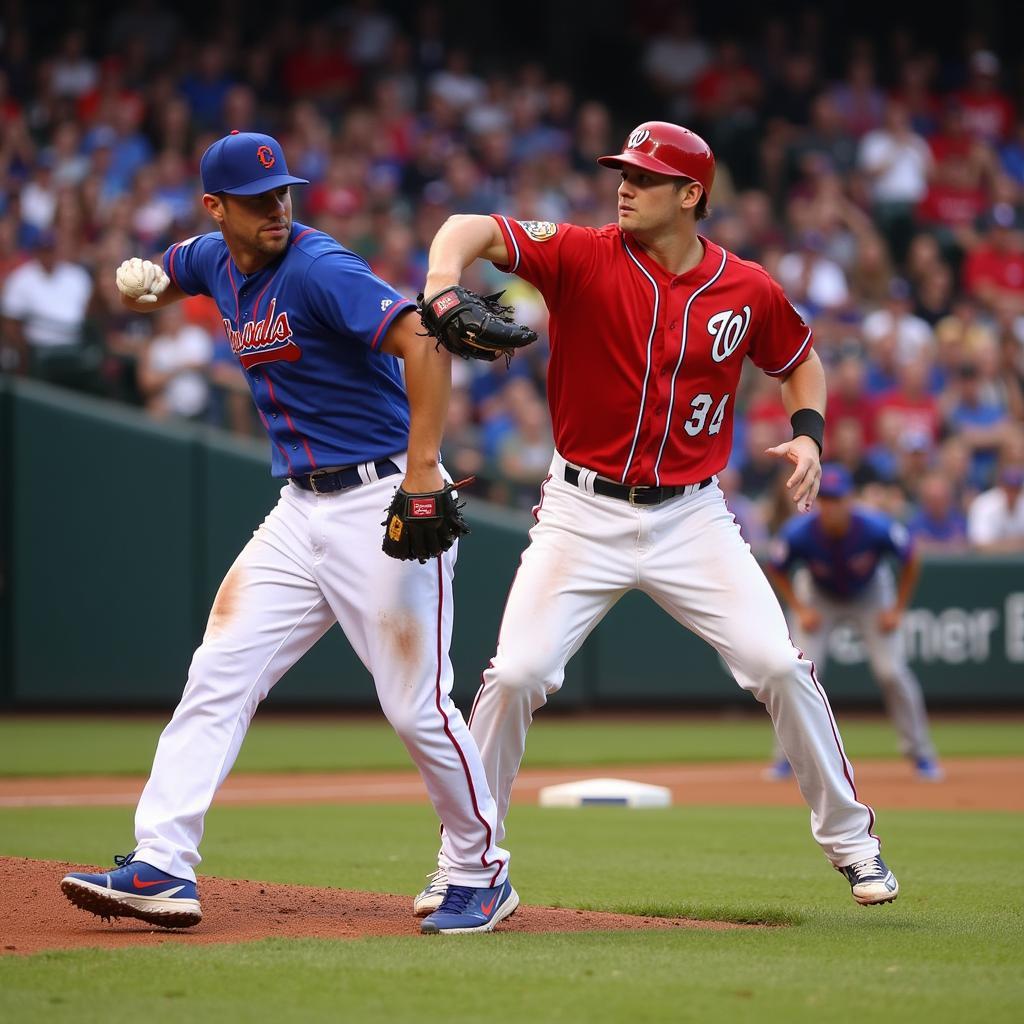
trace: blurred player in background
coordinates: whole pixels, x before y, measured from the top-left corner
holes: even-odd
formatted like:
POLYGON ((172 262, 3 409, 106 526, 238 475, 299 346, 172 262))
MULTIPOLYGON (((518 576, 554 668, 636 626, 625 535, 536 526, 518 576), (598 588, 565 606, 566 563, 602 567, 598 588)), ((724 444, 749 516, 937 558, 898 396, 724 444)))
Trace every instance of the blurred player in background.
MULTIPOLYGON (((912 760, 919 779, 938 782, 943 776, 930 735, 920 682, 908 666, 900 626, 920 573, 920 562, 906 527, 882 514, 853 504, 853 480, 845 467, 835 464, 824 467, 818 496, 819 511, 787 522, 773 546, 768 574, 791 613, 794 642, 824 675, 831 632, 841 621, 855 624, 864 642, 872 672, 880 687, 889 713, 900 735, 901 752, 912 760), (894 580, 888 556, 899 562, 898 580, 894 580), (792 578, 789 572, 799 566, 792 578)), ((776 739, 775 760, 765 777, 779 781, 792 776, 792 769, 776 739)))

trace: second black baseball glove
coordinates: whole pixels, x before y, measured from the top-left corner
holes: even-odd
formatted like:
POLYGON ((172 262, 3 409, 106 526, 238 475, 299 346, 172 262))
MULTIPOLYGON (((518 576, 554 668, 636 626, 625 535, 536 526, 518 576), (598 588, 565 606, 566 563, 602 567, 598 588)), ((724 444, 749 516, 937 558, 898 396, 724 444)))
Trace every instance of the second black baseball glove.
POLYGON ((457 501, 452 491, 472 481, 466 480, 456 484, 448 483, 441 490, 424 493, 409 493, 399 486, 387 511, 382 549, 388 556, 402 560, 417 560, 422 564, 450 549, 456 540, 471 531, 460 511, 464 504, 457 501))
POLYGON ((510 359, 516 350, 537 340, 537 334, 531 329, 511 319, 512 307, 498 302, 503 292, 487 296, 482 296, 454 284, 424 301, 422 293, 418 297, 418 307, 425 331, 456 356, 494 362, 500 355, 510 359))

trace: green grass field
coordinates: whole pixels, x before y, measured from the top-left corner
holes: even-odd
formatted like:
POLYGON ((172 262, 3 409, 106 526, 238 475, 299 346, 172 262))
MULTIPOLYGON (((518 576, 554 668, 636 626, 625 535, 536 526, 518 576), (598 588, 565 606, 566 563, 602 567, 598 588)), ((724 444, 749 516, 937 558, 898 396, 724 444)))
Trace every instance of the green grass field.
MULTIPOLYGON (((769 756, 771 748, 771 726, 766 716, 721 717, 670 715, 661 720, 574 719, 541 714, 531 729, 526 762, 531 767, 751 760, 769 756)), ((0 720, 0 775, 146 774, 166 715, 140 718, 70 718, 20 717, 0 720)), ((405 750, 383 718, 336 719, 300 721, 267 716, 255 718, 237 764, 236 771, 287 771, 408 770, 411 765, 405 750)), ((944 756, 1024 755, 1024 719, 1004 720, 938 720, 932 725, 936 744, 944 756)), ((887 720, 839 716, 847 752, 854 759, 898 756, 895 732, 887 720)))
MULTIPOLYGON (((881 811, 878 828, 903 890, 895 905, 869 909, 855 906, 843 879, 829 868, 809 835, 806 810, 786 808, 676 808, 638 813, 611 807, 566 812, 516 805, 509 821, 514 881, 526 903, 783 923, 782 927, 740 932, 690 931, 381 939, 355 941, 277 940, 234 946, 181 947, 171 939, 159 948, 112 951, 75 950, 0 959, 1 1021, 296 1022, 664 1022, 999 1022, 1020 1020, 1024 950, 1024 820, 1010 813, 881 811)), ((437 836, 432 811, 424 805, 215 807, 208 818, 202 870, 207 874, 412 894, 432 864, 437 836)), ((768 742, 757 723, 587 723, 550 719, 531 735, 531 764, 758 757, 768 742)), ((84 723, 40 723, 23 719, 0 727, 0 775, 44 764, 55 770, 144 771, 160 724, 155 722, 84 723), (127 749, 111 752, 112 728, 127 749)), ((0 810, 0 853, 105 863, 132 843, 129 808, 0 810)), ((402 766, 401 750, 361 759, 380 736, 372 722, 311 726, 270 720, 256 725, 244 755, 249 770, 402 766)), ((945 756, 1021 752, 1020 727, 1012 723, 946 723, 935 731, 945 756)), ((893 754, 895 742, 887 725, 853 721, 844 729, 851 752, 863 757, 893 754)))

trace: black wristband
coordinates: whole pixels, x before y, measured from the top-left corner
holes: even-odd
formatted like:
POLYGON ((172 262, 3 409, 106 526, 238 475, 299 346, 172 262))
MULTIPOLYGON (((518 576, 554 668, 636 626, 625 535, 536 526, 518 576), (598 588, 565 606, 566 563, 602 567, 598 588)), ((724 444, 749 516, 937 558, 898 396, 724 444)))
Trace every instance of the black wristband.
POLYGON ((796 411, 791 417, 791 422, 794 438, 801 435, 808 436, 815 442, 819 450, 819 454, 823 454, 823 447, 825 420, 821 414, 812 408, 803 408, 796 411))

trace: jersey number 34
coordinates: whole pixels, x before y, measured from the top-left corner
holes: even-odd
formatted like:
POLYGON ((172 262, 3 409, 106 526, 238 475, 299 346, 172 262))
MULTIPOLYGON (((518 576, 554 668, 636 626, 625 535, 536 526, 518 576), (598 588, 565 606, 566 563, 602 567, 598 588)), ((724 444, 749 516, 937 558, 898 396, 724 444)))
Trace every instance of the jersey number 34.
POLYGON ((708 413, 714 403, 713 397, 706 393, 700 393, 692 399, 690 405, 693 411, 691 416, 684 424, 684 428, 689 436, 695 437, 701 433, 707 423, 707 435, 717 435, 721 428, 730 394, 724 395, 718 403, 708 424, 708 413))

